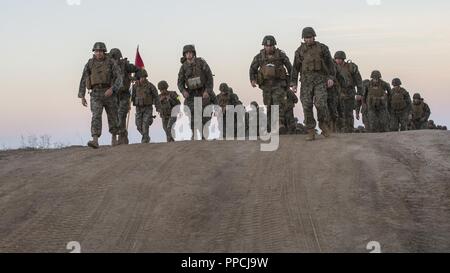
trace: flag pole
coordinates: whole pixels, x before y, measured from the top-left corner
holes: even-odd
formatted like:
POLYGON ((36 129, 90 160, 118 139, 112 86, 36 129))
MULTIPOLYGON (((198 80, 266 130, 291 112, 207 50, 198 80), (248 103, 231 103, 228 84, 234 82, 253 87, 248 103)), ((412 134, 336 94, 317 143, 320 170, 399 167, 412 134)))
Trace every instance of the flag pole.
MULTIPOLYGON (((128 112, 127 116, 126 129, 128 132, 129 123, 131 112, 131 95, 128 101, 128 112)), ((139 52, 139 45, 137 45, 137 52, 139 52)), ((129 88, 132 89, 132 87, 129 88)), ((130 89, 129 92, 131 91, 130 89)), ((135 63, 136 65, 136 62, 135 63)))

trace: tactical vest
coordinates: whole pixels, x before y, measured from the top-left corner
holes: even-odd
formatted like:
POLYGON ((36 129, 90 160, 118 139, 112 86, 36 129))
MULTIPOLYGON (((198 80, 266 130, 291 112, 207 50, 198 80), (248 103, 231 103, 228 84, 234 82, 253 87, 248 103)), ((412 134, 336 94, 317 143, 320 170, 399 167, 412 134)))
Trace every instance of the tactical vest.
POLYGON ((368 97, 367 102, 368 106, 372 108, 379 109, 384 108, 386 105, 386 96, 384 88, 383 88, 381 83, 377 84, 379 85, 373 85, 375 84, 371 83, 368 88, 368 97))
POLYGON ((189 64, 186 60, 183 64, 184 70, 184 74, 186 81, 187 88, 190 90, 194 90, 205 89, 206 77, 203 72, 203 60, 199 58, 195 58, 193 64, 189 64))
POLYGON ((347 86, 344 88, 351 87, 353 88, 355 85, 353 78, 354 65, 351 63, 350 63, 347 62, 342 65, 338 65, 336 66, 339 72, 344 78, 346 82, 347 86))
POLYGON ((153 97, 151 93, 150 84, 148 81, 142 84, 139 83, 135 85, 136 90, 135 91, 135 105, 138 106, 145 106, 152 105, 153 103, 153 97))
POLYGON ((175 105, 175 103, 173 103, 173 99, 174 100, 172 96, 176 96, 175 95, 173 91, 168 91, 165 93, 161 93, 159 96, 160 101, 161 105, 161 114, 164 116, 171 116, 171 113, 172 109, 175 105))
POLYGON ((275 49, 274 55, 267 55, 263 48, 260 52, 260 68, 259 72, 262 80, 287 80, 287 73, 283 63, 283 58, 280 49, 275 49))
POLYGON ((314 43, 316 44, 309 46, 304 43, 301 45, 299 54, 302 61, 302 73, 319 72, 324 72, 325 67, 323 66, 322 49, 321 45, 318 41, 314 43))
POLYGON ((405 100, 404 93, 405 90, 402 88, 395 88, 393 89, 392 90, 391 101, 390 105, 392 110, 399 111, 401 111, 405 109, 407 105, 405 100))
POLYGON ((424 103, 422 102, 419 104, 414 104, 413 102, 412 109, 412 118, 413 120, 417 120, 421 119, 424 115, 424 103))
POLYGON ((94 87, 100 85, 107 86, 111 86, 112 80, 112 69, 111 71, 112 61, 107 57, 105 57, 105 59, 101 61, 96 60, 93 58, 89 60, 89 64, 88 64, 90 72, 89 78, 90 84, 91 85, 89 89, 96 88, 94 87))

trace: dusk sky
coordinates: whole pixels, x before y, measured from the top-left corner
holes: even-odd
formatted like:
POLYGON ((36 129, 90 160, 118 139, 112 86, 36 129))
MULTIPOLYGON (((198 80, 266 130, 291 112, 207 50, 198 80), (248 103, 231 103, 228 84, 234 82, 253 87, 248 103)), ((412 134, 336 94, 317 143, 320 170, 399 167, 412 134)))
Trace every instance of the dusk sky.
MULTIPOLYGON (((92 55, 91 48, 96 41, 104 41, 109 49, 116 47, 121 49, 123 54, 133 61, 138 43, 151 81, 156 85, 159 80, 168 80, 171 90, 175 90, 182 48, 186 44, 196 44, 198 55, 208 62, 214 75, 216 93, 221 82, 227 82, 247 105, 253 100, 262 102, 261 90, 251 88, 248 77, 249 64, 261 48, 262 38, 268 34, 275 35, 279 48, 285 51, 292 61, 296 48, 300 45, 301 29, 306 26, 313 26, 318 34, 317 40, 328 45, 331 51, 344 50, 349 58, 358 65, 364 79, 369 78, 371 70, 378 69, 389 84, 394 77, 402 78, 404 87, 411 93, 420 92, 432 109, 431 117, 437 124, 450 125, 450 94, 448 85, 450 57, 450 2, 441 0, 419 1, 393 0, 293 1, 198 1, 169 1, 43 0, 5 0, 0 10, 1 60, 0 78, 2 105, 0 109, 0 147, 19 147, 21 136, 49 134, 54 141, 72 145, 85 145, 90 136, 90 110, 82 107, 77 95, 82 68, 92 55)), ((151 130, 152 141, 164 141, 159 115, 151 130)), ((141 141, 131 117, 130 124, 131 143, 141 141)), ((109 143, 111 137, 107 132, 106 114, 104 114, 102 143, 109 143)), ((302 107, 298 103, 295 113, 303 121, 302 107)))

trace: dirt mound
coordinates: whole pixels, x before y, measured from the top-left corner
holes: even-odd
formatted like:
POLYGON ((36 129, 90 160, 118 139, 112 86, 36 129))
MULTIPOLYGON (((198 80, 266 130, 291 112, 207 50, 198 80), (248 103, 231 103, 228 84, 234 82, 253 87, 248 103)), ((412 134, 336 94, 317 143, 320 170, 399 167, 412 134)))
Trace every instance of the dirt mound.
POLYGON ((68 252, 66 246, 69 241, 78 241, 83 252, 368 252, 366 245, 371 241, 380 242, 382 252, 419 252, 450 251, 450 133, 442 131, 422 131, 401 133, 340 135, 310 143, 303 140, 303 136, 282 136, 278 151, 261 153, 259 141, 203 141, 111 147, 103 147, 98 150, 76 147, 59 150, 0 152, 0 252, 68 252))

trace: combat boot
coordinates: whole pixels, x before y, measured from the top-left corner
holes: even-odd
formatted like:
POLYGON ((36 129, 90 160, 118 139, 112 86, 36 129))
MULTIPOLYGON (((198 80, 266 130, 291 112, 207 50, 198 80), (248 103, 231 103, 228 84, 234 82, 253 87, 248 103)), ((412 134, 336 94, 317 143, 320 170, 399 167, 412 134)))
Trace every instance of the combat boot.
POLYGON ((315 136, 316 134, 315 129, 308 129, 307 132, 308 130, 308 134, 306 138, 304 138, 308 141, 313 141, 315 140, 315 136))
POLYGON ((98 139, 98 137, 97 136, 93 136, 93 139, 87 143, 88 146, 95 149, 99 148, 98 139))
POLYGON ((113 146, 113 147, 118 145, 117 135, 113 134, 112 135, 111 142, 111 146, 113 146))
POLYGON ((146 144, 144 143, 149 143, 150 141, 150 137, 147 135, 143 135, 141 142, 141 143, 146 144))
POLYGON ((319 122, 319 127, 322 131, 322 135, 327 138, 331 136, 329 127, 327 123, 323 122, 319 122))

